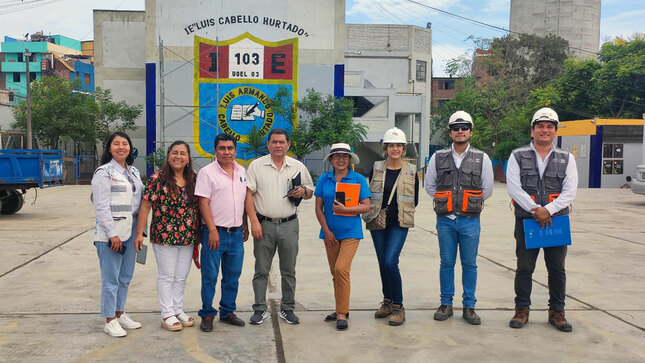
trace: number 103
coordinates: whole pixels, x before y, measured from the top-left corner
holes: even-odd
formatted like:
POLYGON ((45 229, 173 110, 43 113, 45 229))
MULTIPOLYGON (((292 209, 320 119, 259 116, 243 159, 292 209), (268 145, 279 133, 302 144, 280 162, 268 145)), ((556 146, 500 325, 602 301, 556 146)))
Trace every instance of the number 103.
POLYGON ((242 53, 236 53, 234 56, 236 60, 237 65, 241 65, 242 64, 246 65, 250 64, 257 65, 259 64, 259 59, 260 57, 258 53, 246 53, 240 54, 242 53))

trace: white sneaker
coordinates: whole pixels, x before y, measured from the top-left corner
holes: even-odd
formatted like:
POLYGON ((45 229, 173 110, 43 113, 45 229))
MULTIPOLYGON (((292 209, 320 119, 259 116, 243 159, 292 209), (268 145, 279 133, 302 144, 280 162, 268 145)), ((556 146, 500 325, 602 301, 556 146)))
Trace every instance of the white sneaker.
POLYGON ((114 319, 104 325, 104 332, 113 337, 123 337, 127 335, 127 333, 121 326, 117 320, 118 319, 114 319))
POLYGON ((141 328, 141 324, 140 323, 133 320, 128 316, 124 312, 121 316, 116 319, 123 328, 130 329, 136 329, 141 328))

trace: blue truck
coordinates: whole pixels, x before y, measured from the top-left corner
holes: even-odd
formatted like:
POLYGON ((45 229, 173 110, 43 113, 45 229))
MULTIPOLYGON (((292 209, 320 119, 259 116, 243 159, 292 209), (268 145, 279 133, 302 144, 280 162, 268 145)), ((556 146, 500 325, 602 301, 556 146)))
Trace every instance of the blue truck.
POLYGON ((0 149, 0 214, 13 214, 19 211, 22 207, 24 203, 24 195, 28 189, 35 188, 44 188, 63 184, 63 155, 61 150, 15 149, 0 149))

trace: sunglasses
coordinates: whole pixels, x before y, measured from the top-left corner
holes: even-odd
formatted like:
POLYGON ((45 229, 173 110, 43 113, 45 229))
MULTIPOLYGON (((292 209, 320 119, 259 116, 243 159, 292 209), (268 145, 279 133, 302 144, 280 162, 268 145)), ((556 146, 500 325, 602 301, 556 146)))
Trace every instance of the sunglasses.
POLYGON ((457 132, 461 130, 462 131, 466 131, 471 129, 472 128, 468 125, 453 125, 455 126, 451 126, 450 129, 452 131, 457 132))

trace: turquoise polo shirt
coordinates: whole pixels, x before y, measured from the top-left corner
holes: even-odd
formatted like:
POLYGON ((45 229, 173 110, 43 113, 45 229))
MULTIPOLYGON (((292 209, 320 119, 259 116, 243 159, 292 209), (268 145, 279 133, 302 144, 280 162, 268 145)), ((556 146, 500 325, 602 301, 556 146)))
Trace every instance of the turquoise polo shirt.
MULTIPOLYGON (((337 183, 334 177, 334 172, 333 170, 320 176, 316 185, 314 195, 323 199, 323 211, 329 228, 334 234, 336 239, 341 240, 350 238, 363 239, 363 230, 360 215, 354 216, 342 216, 334 215, 332 208, 335 197, 336 185, 337 183)), ((360 184, 359 201, 370 198, 371 194, 365 177, 357 172, 350 170, 348 175, 342 178, 341 183, 360 184)), ((324 233, 321 227, 319 235, 319 238, 324 239, 324 233)))

